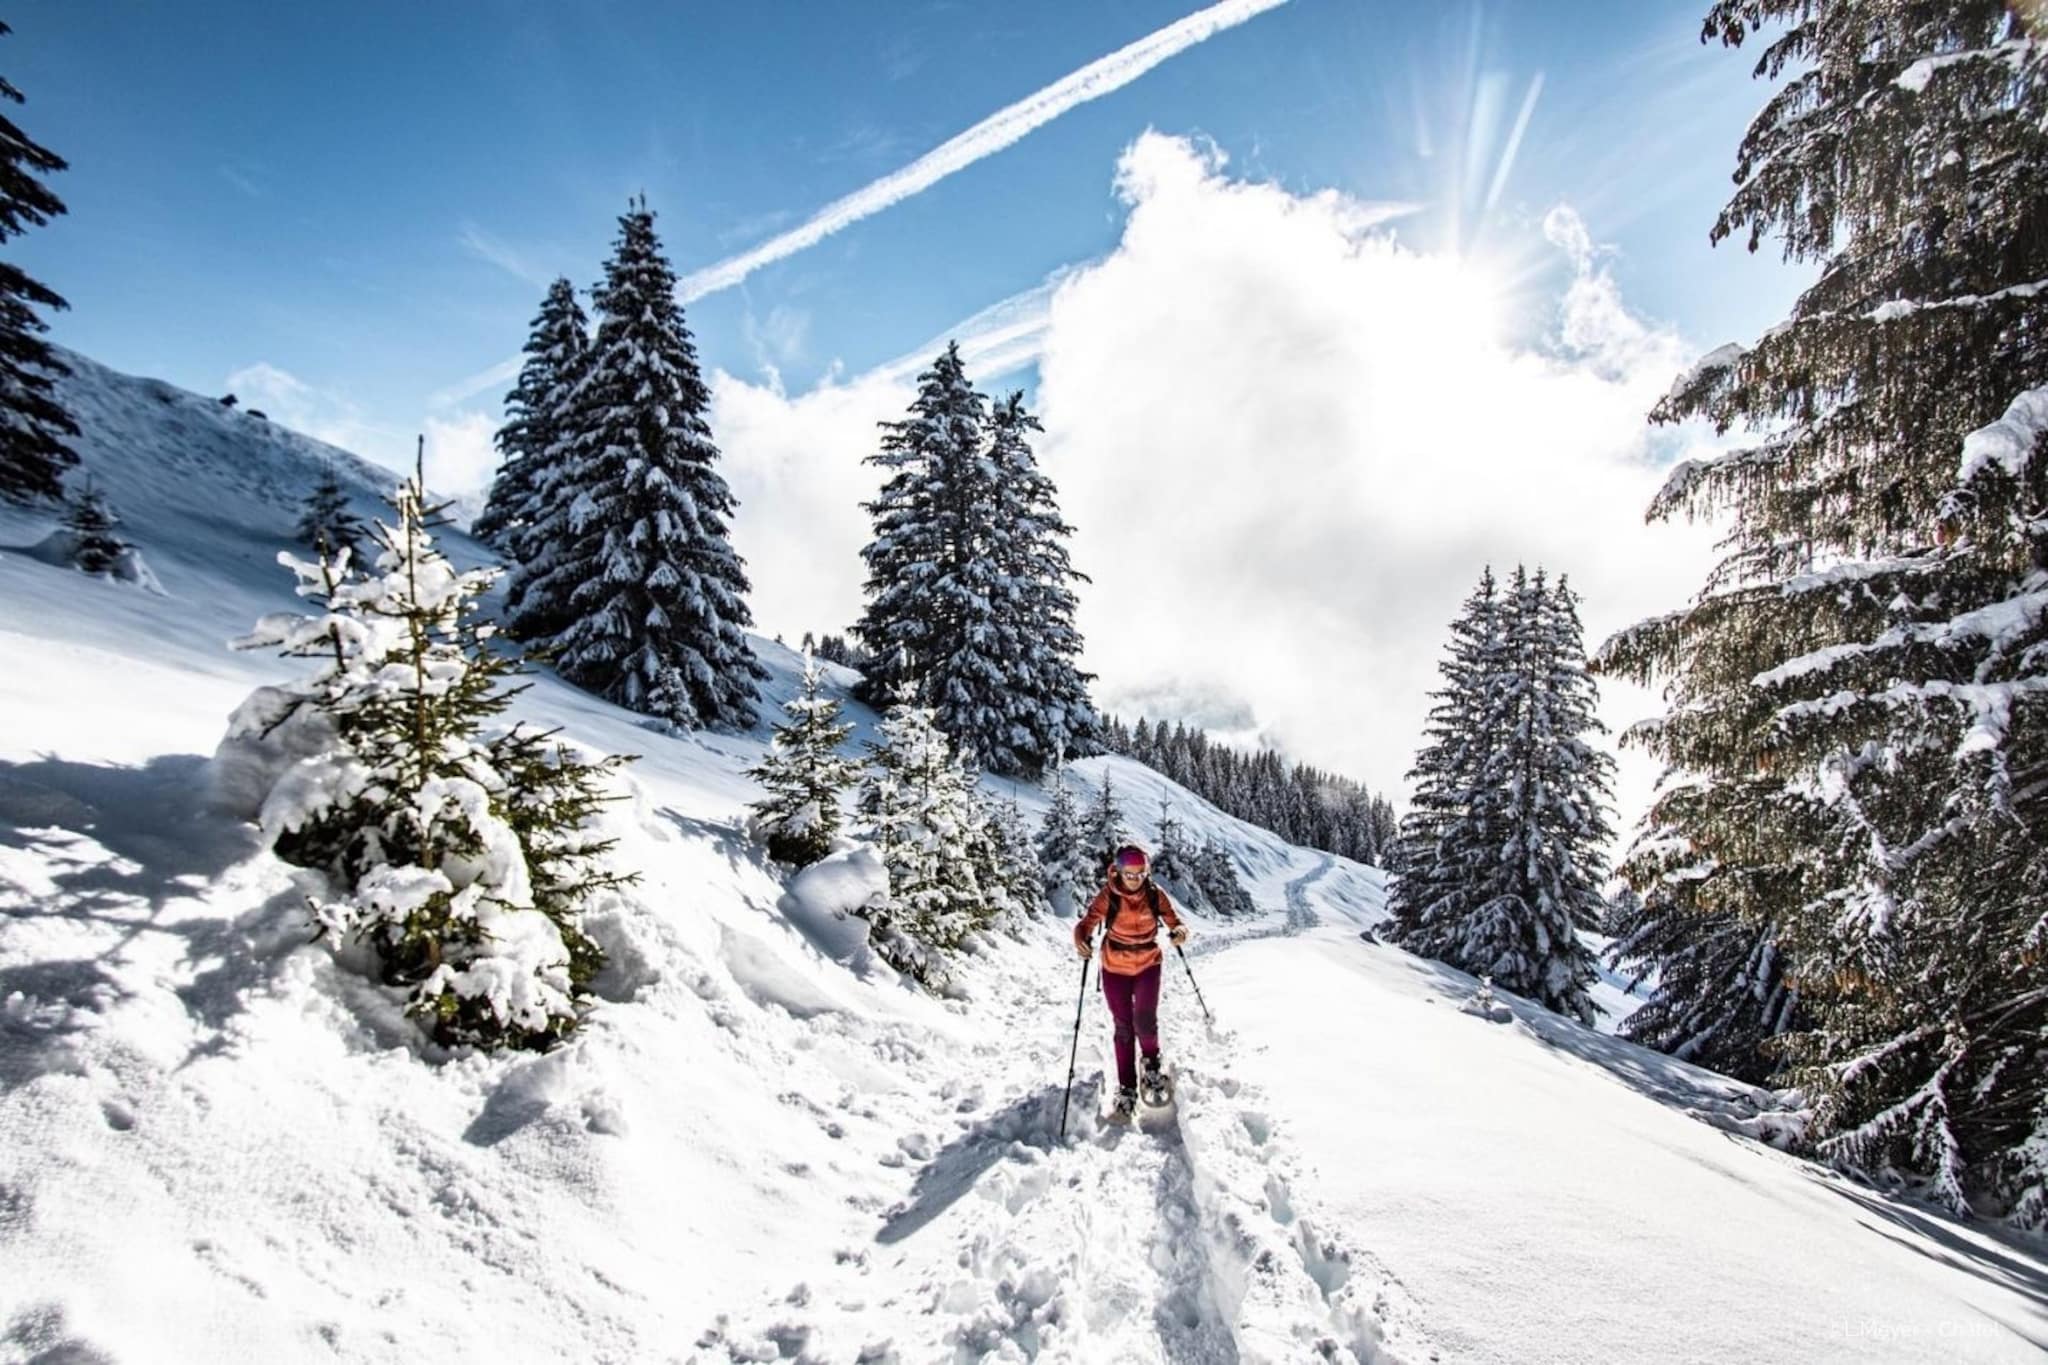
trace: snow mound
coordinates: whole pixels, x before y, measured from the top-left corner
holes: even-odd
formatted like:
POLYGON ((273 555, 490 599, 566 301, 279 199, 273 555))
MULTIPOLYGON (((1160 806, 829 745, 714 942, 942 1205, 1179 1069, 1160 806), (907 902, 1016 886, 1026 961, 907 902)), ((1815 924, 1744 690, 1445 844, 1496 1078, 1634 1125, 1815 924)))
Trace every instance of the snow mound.
POLYGON ((888 891, 888 874, 878 852, 868 845, 859 844, 832 854, 797 873, 778 902, 778 908, 826 958, 858 971, 866 971, 871 955, 868 943, 869 923, 854 913, 888 891))
MULTIPOLYGON (((131 585, 158 596, 167 595, 160 581, 137 546, 129 545, 121 551, 106 574, 99 576, 111 581, 131 585)), ((68 529, 60 527, 35 544, 18 548, 18 552, 31 559, 59 568, 76 568, 78 537, 68 529)))

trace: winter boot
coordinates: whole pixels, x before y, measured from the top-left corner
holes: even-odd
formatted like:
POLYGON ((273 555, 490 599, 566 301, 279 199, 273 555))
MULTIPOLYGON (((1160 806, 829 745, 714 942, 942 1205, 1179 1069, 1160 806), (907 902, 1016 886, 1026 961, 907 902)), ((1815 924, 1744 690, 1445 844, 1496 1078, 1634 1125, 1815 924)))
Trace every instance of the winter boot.
POLYGON ((1140 1085, 1146 1104, 1154 1106, 1162 1106, 1170 1101, 1172 1094, 1171 1080, 1163 1067, 1161 1054, 1155 1052, 1144 1057, 1141 1072, 1140 1085))
POLYGON ((1107 1120, 1111 1123, 1119 1125, 1128 1125, 1132 1122, 1138 1096, 1135 1088, 1127 1087, 1119 1087, 1116 1097, 1107 1120))

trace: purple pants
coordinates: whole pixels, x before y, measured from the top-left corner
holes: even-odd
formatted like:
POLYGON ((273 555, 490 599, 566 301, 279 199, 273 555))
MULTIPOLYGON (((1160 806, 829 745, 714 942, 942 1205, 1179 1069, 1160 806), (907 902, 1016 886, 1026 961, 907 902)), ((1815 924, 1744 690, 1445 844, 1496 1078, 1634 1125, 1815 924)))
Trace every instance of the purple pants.
POLYGON ((1133 1089, 1137 1084, 1133 1039, 1148 1057, 1159 1052, 1156 1020, 1163 964, 1156 963, 1134 976, 1122 975, 1105 971, 1101 973, 1102 987, 1114 1020, 1116 1061, 1120 1086, 1133 1089))

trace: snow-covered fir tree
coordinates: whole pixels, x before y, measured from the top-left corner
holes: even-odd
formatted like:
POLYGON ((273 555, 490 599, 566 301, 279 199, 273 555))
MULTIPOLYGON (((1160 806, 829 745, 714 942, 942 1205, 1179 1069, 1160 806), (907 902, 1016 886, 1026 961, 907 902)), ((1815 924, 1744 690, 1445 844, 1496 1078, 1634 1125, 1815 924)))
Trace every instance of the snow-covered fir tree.
POLYGON ((1606 930, 1613 938, 1608 958, 1633 989, 1654 973, 1658 981, 1650 999, 1623 1020, 1618 1031, 1628 1039, 1755 1084, 1767 1083, 1781 1063, 1766 1045, 1800 1025, 1798 993, 1789 979, 1774 927, 1733 913, 1704 911, 1693 898, 1677 893, 1691 880, 1709 874, 1672 831, 1658 831, 1638 842, 1623 870, 1652 888, 1645 897, 1628 891, 1613 902, 1606 930))
POLYGON ((471 534, 499 549, 521 567, 508 587, 509 611, 517 616, 520 598, 511 596, 543 565, 532 564, 536 547, 526 544, 526 531, 541 520, 552 480, 550 476, 589 346, 588 321, 567 278, 557 278, 551 285, 532 324, 517 382, 505 399, 506 420, 493 437, 501 460, 483 508, 471 526, 471 534))
POLYGON ((921 376, 908 418, 885 424, 881 450, 868 459, 889 475, 876 499, 864 506, 873 519, 874 537, 864 551, 868 603, 854 630, 871 659, 861 695, 873 702, 911 685, 970 760, 995 772, 1036 777, 1062 751, 1084 752, 1094 745, 1097 720, 1075 661, 1081 644, 1073 625, 1075 574, 1062 542, 1071 530, 1059 517, 1051 483, 1037 468, 1028 439, 1036 423, 1015 395, 994 408, 969 382, 956 345, 950 345, 921 376))
POLYGON ((1036 916, 1044 906, 1043 890, 1035 852, 1014 801, 996 802, 981 788, 972 769, 967 769, 969 816, 965 856, 981 899, 980 920, 982 927, 1018 929, 1026 919, 1036 916))
POLYGON ((876 847, 889 874, 889 892, 863 912, 875 923, 872 941, 885 960, 935 990, 946 989, 945 954, 964 945, 994 918, 995 907, 979 882, 987 864, 976 856, 984 818, 968 771, 963 767, 929 707, 905 699, 886 711, 856 798, 862 836, 876 847))
POLYGON ((103 493, 88 480, 86 486, 71 501, 63 524, 71 538, 70 551, 73 564, 87 574, 106 575, 116 570, 129 546, 116 532, 120 521, 103 493))
POLYGON ((1084 844, 1080 811, 1072 785, 1065 780, 1065 766, 1056 766, 1051 775, 1052 796, 1049 808, 1035 840, 1046 896, 1062 913, 1075 914, 1100 885, 1103 870, 1084 844))
POLYGON ((990 823, 996 879, 1006 894, 1013 913, 1027 917, 1036 917, 1044 913, 1048 903, 1047 886, 1031 831, 1016 799, 1012 797, 992 809, 990 823))
POLYGON ((841 721, 838 701, 824 692, 818 663, 806 653, 801 692, 784 705, 789 719, 774 729, 767 756, 748 773, 767 789, 763 799, 753 804, 756 830, 766 842, 770 856, 802 868, 830 854, 841 823, 840 797, 858 781, 860 764, 842 755, 840 748, 852 731, 852 725, 841 721))
POLYGON ((1602 848, 1612 833, 1606 814, 1614 761, 1585 738, 1605 731, 1595 715, 1597 696, 1588 673, 1575 597, 1564 580, 1550 586, 1540 568, 1532 578, 1518 567, 1507 607, 1508 666, 1495 699, 1502 739, 1482 772, 1474 803, 1490 809, 1479 823, 1498 832, 1500 843, 1490 866, 1481 864, 1481 899, 1466 916, 1447 960, 1546 1006, 1591 1024, 1595 1014, 1588 991, 1597 974, 1592 953, 1576 931, 1598 929, 1605 900, 1599 890, 1607 875, 1602 848))
POLYGON ((1101 720, 1087 694, 1091 676, 1077 667, 1083 641, 1074 623, 1077 604, 1073 585, 1088 579, 1073 568, 1065 543, 1073 531, 1060 515, 1055 486, 1037 465, 1029 434, 1043 428, 1025 407, 1019 391, 992 406, 987 459, 993 467, 993 506, 988 517, 986 552, 999 570, 995 634, 1018 649, 1008 660, 1007 725, 982 738, 984 761, 997 771, 1036 776, 1068 754, 1085 755, 1098 750, 1101 720))
POLYGON ((676 278, 654 232, 654 215, 641 201, 624 215, 604 282, 594 294, 602 317, 550 463, 559 462, 538 523, 524 533, 535 573, 524 581, 514 631, 547 647, 562 677, 620 704, 686 726, 750 727, 756 720, 757 684, 768 675, 746 642, 748 581, 727 532, 735 501, 716 467, 718 454, 706 421, 709 396, 675 291, 676 278))
POLYGON ((1097 885, 1106 878, 1109 865, 1118 847, 1132 840, 1125 814, 1116 795, 1112 778, 1106 768, 1091 801, 1082 816, 1079 842, 1083 853, 1091 862, 1091 877, 1097 885))
POLYGON ((1394 922, 1389 935, 1425 956, 1443 956, 1479 893, 1478 869, 1498 845, 1497 832, 1481 823, 1492 811, 1478 799, 1478 786, 1500 741, 1500 717, 1489 709, 1489 691, 1505 665, 1505 645, 1498 585, 1489 566, 1451 625, 1449 641, 1438 669, 1444 684, 1432 693, 1423 746, 1407 776, 1413 793, 1393 851, 1389 903, 1394 922))
POLYGON ((483 727, 510 701, 502 682, 517 666, 487 645, 493 629, 477 617, 476 601, 496 571, 457 572, 433 547, 418 478, 403 483, 394 499, 395 525, 377 527, 377 561, 367 574, 346 573, 332 558, 311 562, 281 554, 321 613, 267 617, 241 647, 276 646, 318 664, 312 676, 285 687, 260 688, 234 715, 217 764, 259 772, 257 816, 278 857, 325 874, 329 891, 310 901, 316 924, 338 943, 369 948, 384 982, 406 990, 406 1007, 441 1044, 531 1048, 549 1047, 575 1028, 603 955, 579 925, 590 895, 629 880, 603 865, 609 845, 590 825, 615 758, 588 763, 543 733, 518 727, 488 735, 483 727))
MULTIPOLYGON (((38 310, 61 310, 68 306, 63 298, 10 262, 0 262, 0 498, 20 502, 61 496, 64 473, 78 458, 63 438, 80 434, 77 423, 56 398, 52 376, 67 373, 41 335, 48 328, 38 310)), ((13 120, 0 113, 0 242, 9 241, 67 211, 64 204, 38 178, 66 169, 67 162, 26 135, 13 120)), ((0 77, 0 99, 22 105, 25 96, 10 82, 0 77)), ((0 22, 0 37, 12 31, 0 22)))
POLYGON ((1163 801, 1157 827, 1157 846, 1151 859, 1151 869, 1154 876, 1162 879, 1185 879, 1192 873, 1191 862, 1195 851, 1187 839, 1185 825, 1173 815, 1171 804, 1163 801))
POLYGON ((2040 412, 2048 377, 2048 243, 2040 185, 2048 182, 2048 65, 2024 7, 1977 0, 1906 7, 1883 0, 1722 0, 1709 11, 1705 36, 1736 45, 1774 29, 1756 71, 1781 84, 1737 151, 1736 188, 1712 236, 1778 237, 1787 256, 1821 268, 1788 317, 1749 348, 1724 346, 1683 377, 1652 416, 1748 432, 1738 449, 1679 467, 1651 507, 1652 517, 1716 515, 1730 528, 1703 591, 1686 607, 1623 632, 1603 649, 1603 666, 1666 689, 1668 714, 1631 732, 1677 777, 1646 823, 1683 841, 1696 876, 1642 885, 1646 901, 1667 900, 1732 943, 1774 941, 1808 1023, 1782 1041, 1790 1079, 1815 1098, 1811 1129, 1821 1155, 1870 1177, 1918 1180, 1949 1207, 2048 1223, 2048 1013, 2040 975, 2048 901, 2048 724, 2044 726, 2044 480, 2040 412))
POLYGON ((1601 849, 1610 832, 1604 811, 1614 762, 1584 737, 1600 732, 1593 684, 1585 669, 1581 629, 1569 585, 1518 569, 1507 593, 1498 595, 1489 569, 1455 625, 1425 749, 1413 773, 1417 796, 1403 839, 1394 905, 1398 936, 1405 945, 1589 1023, 1595 961, 1576 930, 1599 928, 1605 872, 1601 849))
POLYGON ((1151 876, 1174 898, 1177 905, 1199 912, 1210 912, 1214 910, 1196 874, 1199 851, 1189 842, 1185 825, 1173 815, 1171 803, 1162 803, 1150 865, 1151 876))
POLYGON ((1216 913, 1228 917, 1241 917, 1256 914, 1256 906, 1240 878, 1235 862, 1226 849, 1212 839, 1207 841, 1192 859, 1192 876, 1201 896, 1216 913))
POLYGON ((888 475, 875 500, 864 505, 873 522, 873 538, 861 553, 867 570, 865 609, 852 630, 872 660, 859 694, 872 705, 885 705, 908 686, 919 699, 930 698, 929 682, 956 623, 939 621, 937 584, 959 554, 959 496, 947 488, 947 479, 978 460, 986 417, 986 399, 969 384, 956 345, 950 345, 921 376, 909 418, 884 424, 880 451, 866 459, 888 475))
POLYGON ((306 498, 296 530, 297 541, 315 552, 337 556, 346 549, 351 558, 360 558, 368 532, 360 518, 352 511, 336 470, 331 465, 323 467, 321 478, 306 498))

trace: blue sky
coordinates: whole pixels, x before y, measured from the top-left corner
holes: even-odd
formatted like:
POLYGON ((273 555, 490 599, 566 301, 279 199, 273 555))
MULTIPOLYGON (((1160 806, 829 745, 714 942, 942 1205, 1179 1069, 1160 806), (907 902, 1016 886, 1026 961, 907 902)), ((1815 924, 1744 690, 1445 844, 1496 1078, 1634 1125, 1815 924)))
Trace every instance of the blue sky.
MULTIPOLYGON (((593 281, 626 196, 646 191, 677 266, 688 271, 746 247, 1064 74, 1200 7, 1186 1, 1013 5, 358 2, 348 7, 101 0, 31 8, 14 19, 4 68, 28 95, 26 126, 73 163, 55 182, 73 212, 17 247, 21 259, 73 302, 55 336, 111 364, 209 391, 246 366, 265 362, 349 403, 403 447, 436 393, 514 352, 548 275, 593 281)), ((1782 308, 1785 272, 1705 242, 1744 118, 1761 100, 1742 57, 1697 44, 1698 3, 1604 0, 1428 5, 1296 0, 1218 35, 913 198, 690 309, 706 361, 742 373, 771 357, 791 385, 807 385, 836 360, 855 372, 924 342, 981 308, 1113 245, 1121 218, 1109 188, 1116 154, 1146 127, 1212 138, 1246 176, 1427 205, 1411 232, 1447 234, 1454 203, 1470 215, 1491 187, 1501 145, 1535 78, 1543 83, 1492 218, 1525 222, 1561 199, 1576 205, 1635 305, 1707 342, 1754 331, 1782 308), (1467 160, 1462 125, 1496 119, 1467 160)))
MULTIPOLYGON (((1642 417, 1690 357, 1780 319, 1806 272, 1707 238, 1746 122, 1770 93, 1748 77, 1754 57, 1698 43, 1700 0, 1528 0, 1398 6, 1364 0, 1290 0, 1216 31, 1005 146, 687 307, 714 386, 713 428, 741 505, 733 526, 765 631, 842 630, 857 613, 874 422, 902 413, 916 357, 992 309, 1026 324, 1001 382, 1030 388, 1084 571, 1081 620, 1103 704, 1234 730, 1397 792, 1420 730, 1445 625, 1484 564, 1542 563, 1580 588, 1589 644, 1698 588, 1710 531, 1641 524, 1667 463, 1713 436, 1649 432, 1642 417)), ((395 464, 427 433, 430 480, 453 492, 486 479, 501 386, 479 379, 517 353, 549 277, 594 283, 629 195, 645 191, 676 267, 687 275, 761 246, 1007 108, 1204 8, 1191 0, 1029 4, 681 4, 623 0, 304 4, 101 0, 26 9, 0 48, 0 66, 27 94, 24 127, 73 163, 55 182, 72 213, 9 248, 72 303, 53 335, 105 363, 209 393, 230 388, 293 426, 395 464)), ((1617 728, 1656 705, 1609 685, 1606 715, 1617 728)), ((1622 812, 1640 804, 1649 776, 1624 758, 1622 812)))

